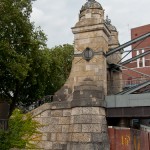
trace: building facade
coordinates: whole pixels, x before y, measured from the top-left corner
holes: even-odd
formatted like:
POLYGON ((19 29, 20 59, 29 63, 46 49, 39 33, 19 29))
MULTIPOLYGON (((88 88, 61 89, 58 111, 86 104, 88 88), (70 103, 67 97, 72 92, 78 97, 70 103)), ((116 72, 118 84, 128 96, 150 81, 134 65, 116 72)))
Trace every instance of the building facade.
MULTIPOLYGON (((150 77, 147 76, 150 75, 150 54, 147 55, 136 60, 124 66, 127 67, 128 68, 125 68, 123 68, 123 75, 124 87, 131 87, 133 86, 144 82, 150 80, 150 77), (142 73, 140 73, 134 72, 134 70, 140 72, 142 73)), ((149 37, 144 40, 143 40, 131 45, 132 51, 132 58, 136 56, 140 55, 140 54, 150 50, 150 37, 149 37)), ((146 25, 138 27, 131 29, 131 40, 132 40, 140 36, 150 32, 150 24, 149 24, 147 25, 146 25)))

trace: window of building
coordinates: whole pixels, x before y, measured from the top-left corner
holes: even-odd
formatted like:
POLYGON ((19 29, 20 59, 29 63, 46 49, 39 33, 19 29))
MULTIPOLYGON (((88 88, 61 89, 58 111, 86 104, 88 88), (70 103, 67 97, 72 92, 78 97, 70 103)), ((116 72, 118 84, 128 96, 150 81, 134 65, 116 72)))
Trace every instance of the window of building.
MULTIPOLYGON (((140 57, 142 58, 137 59, 137 68, 144 67, 146 66, 145 61, 145 57, 140 57)), ((136 53, 137 56, 140 55, 140 54, 145 52, 145 50, 143 49, 141 50, 137 50, 136 53)))
MULTIPOLYGON (((141 67, 140 66, 140 65, 139 62, 140 64, 140 59, 137 59, 137 68, 141 67)), ((139 54, 139 50, 137 50, 136 53, 137 57, 139 54)))
MULTIPOLYGON (((143 67, 145 67, 145 57, 142 57, 143 67)), ((142 49, 142 53, 146 52, 144 51, 146 50, 142 49)))

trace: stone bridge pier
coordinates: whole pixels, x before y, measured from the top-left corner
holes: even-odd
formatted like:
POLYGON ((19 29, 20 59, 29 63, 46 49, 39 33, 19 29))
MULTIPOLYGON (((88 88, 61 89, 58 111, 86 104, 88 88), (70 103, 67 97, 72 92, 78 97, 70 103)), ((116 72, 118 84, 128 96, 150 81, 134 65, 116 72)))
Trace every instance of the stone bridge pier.
MULTIPOLYGON (((108 18, 104 19, 104 10, 101 5, 101 4, 94 0, 88 0, 82 7, 79 14, 79 20, 72 29, 74 36, 74 59, 73 59, 71 72, 69 78, 61 89, 55 93, 53 102, 49 104, 45 104, 31 112, 35 119, 40 122, 44 126, 39 130, 42 132, 42 136, 37 138, 34 142, 37 142, 41 149, 50 150, 110 150, 107 128, 106 116, 105 111, 106 104, 105 103, 105 96, 109 94, 112 90, 110 87, 112 81, 117 82, 115 78, 111 78, 111 72, 109 72, 107 63, 113 61, 118 61, 118 55, 120 58, 120 54, 118 53, 106 59, 105 54, 109 49, 119 46, 118 37, 118 33, 116 29, 108 18)), ((122 78, 118 73, 116 78, 122 78)), ((117 87, 114 92, 121 90, 117 87)))

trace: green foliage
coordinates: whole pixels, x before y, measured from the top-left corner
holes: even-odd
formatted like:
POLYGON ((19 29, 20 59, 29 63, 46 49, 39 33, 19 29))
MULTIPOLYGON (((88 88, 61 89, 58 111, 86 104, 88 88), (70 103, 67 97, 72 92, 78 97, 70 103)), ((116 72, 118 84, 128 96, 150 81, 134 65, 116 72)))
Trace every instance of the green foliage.
POLYGON ((46 55, 47 52, 46 41, 47 40, 45 35, 40 28, 35 28, 33 23, 30 22, 30 15, 32 11, 32 0, 1 0, 0 5, 0 97, 7 100, 11 100, 11 107, 13 111, 16 103, 19 101, 25 102, 34 100, 40 97, 44 94, 44 88, 46 80, 47 75, 49 72, 49 61, 46 55), (30 91, 34 88, 33 92, 30 91))
POLYGON ((7 140, 9 139, 5 138, 8 136, 8 133, 2 130, 0 130, 0 149, 3 150, 9 150, 8 141, 7 140))
POLYGON ((63 84, 64 84, 68 77, 69 76, 72 64, 73 55, 73 51, 74 49, 72 45, 68 44, 64 44, 64 45, 57 46, 51 49, 49 54, 51 59, 50 66, 51 73, 49 75, 47 82, 48 82, 47 87, 45 93, 45 95, 49 94, 53 94, 59 89, 60 89, 63 84))
POLYGON ((36 135, 40 135, 40 134, 37 130, 37 128, 41 126, 39 123, 33 120, 32 119, 31 115, 27 114, 26 115, 22 114, 20 110, 16 109, 15 110, 10 118, 9 123, 9 130, 7 131, 0 131, 0 150, 9 150, 11 148, 20 148, 18 149, 27 148, 36 148, 36 145, 32 144, 31 145, 32 138, 36 133, 36 135))
POLYGON ((0 99, 6 100, 10 102, 11 106, 10 113, 14 110, 17 102, 21 102, 26 103, 35 101, 40 98, 46 95, 54 94, 64 83, 68 76, 70 71, 72 58, 73 46, 68 44, 61 46, 57 46, 51 49, 48 49, 46 43, 46 36, 40 28, 35 28, 33 23, 30 20, 30 15, 32 11, 32 0, 1 0, 0 3, 0 99))

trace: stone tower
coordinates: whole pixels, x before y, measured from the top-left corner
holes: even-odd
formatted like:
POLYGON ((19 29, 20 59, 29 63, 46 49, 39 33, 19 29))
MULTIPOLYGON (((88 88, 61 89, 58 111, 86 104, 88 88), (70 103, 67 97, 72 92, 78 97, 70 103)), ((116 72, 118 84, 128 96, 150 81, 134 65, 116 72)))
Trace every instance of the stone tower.
MULTIPOLYGON (((112 70, 111 68, 111 64, 118 64, 116 63, 120 62, 121 58, 121 52, 119 51, 107 57, 107 62, 108 66, 106 67, 108 67, 107 72, 107 86, 108 88, 107 95, 112 95, 120 92, 121 90, 122 92, 122 72, 118 67, 116 70, 112 70)), ((118 35, 118 33, 116 27, 111 24, 111 20, 110 20, 107 15, 105 22, 105 23, 109 29, 111 34, 110 35, 108 44, 109 48, 108 51, 119 46, 118 35)))
POLYGON ((94 0, 88 0, 81 8, 79 16, 79 20, 72 29, 74 36, 74 59, 72 65, 72 69, 69 77, 67 81, 63 87, 59 91, 55 93, 54 101, 58 101, 63 103, 66 101, 72 109, 71 123, 72 129, 74 133, 70 135, 70 139, 67 145, 67 150, 80 150, 78 149, 87 150, 95 150, 97 149, 108 150, 109 148, 106 119, 105 112, 105 103, 104 98, 107 94, 107 63, 105 55, 109 48, 109 37, 111 36, 111 32, 105 22, 104 17, 104 10, 101 5, 101 4, 94 0), (78 130, 76 131, 77 126, 81 126, 81 131, 78 130), (97 111, 97 114, 93 113, 97 111))
POLYGON ((69 77, 67 81, 60 91, 58 91, 55 95, 55 100, 64 101, 64 100, 68 101, 72 101, 73 97, 74 87, 78 85, 82 82, 85 80, 83 79, 89 78, 95 82, 97 87, 99 87, 99 90, 104 94, 102 95, 107 95, 107 66, 105 54, 108 51, 109 47, 109 38, 111 34, 111 32, 105 22, 104 17, 104 10, 101 5, 101 4, 94 0, 88 0, 82 7, 80 11, 79 17, 79 21, 76 23, 75 27, 71 28, 74 35, 74 57, 75 55, 72 65, 72 69, 69 77), (92 55, 88 58, 84 57, 87 55, 92 55))
POLYGON ((54 102, 49 104, 45 104, 32 112, 34 118, 44 125, 46 125, 39 130, 43 133, 38 139, 41 148, 49 150, 57 149, 62 150, 110 150, 108 136, 105 109, 106 106, 105 101, 105 97, 108 93, 108 89, 111 89, 108 85, 107 80, 111 78, 110 73, 108 70, 108 61, 110 62, 114 61, 112 57, 106 58, 105 54, 109 49, 110 47, 114 47, 118 45, 118 34, 114 26, 111 25, 111 23, 104 19, 104 10, 101 5, 101 4, 94 0, 88 0, 81 8, 79 16, 79 20, 72 29, 74 36, 74 59, 73 59, 71 72, 69 78, 61 89, 55 93, 54 98, 54 102))

